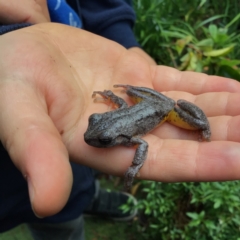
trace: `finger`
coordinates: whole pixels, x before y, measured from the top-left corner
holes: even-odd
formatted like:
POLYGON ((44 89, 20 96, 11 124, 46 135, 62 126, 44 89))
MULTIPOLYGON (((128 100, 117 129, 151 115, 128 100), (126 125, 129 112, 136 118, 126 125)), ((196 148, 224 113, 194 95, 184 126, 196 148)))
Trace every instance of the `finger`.
POLYGON ((216 181, 235 180, 240 179, 240 163, 239 159, 240 153, 240 144, 238 143, 221 141, 216 142, 216 141, 202 143, 190 141, 174 140, 159 140, 153 141, 151 140, 149 145, 150 147, 147 161, 142 171, 142 177, 154 180, 171 182, 186 181, 216 181))
POLYGON ((6 81, 1 83, 0 94, 0 107, 1 111, 0 126, 0 136, 2 142, 9 154, 11 159, 21 172, 26 179, 28 183, 30 198, 33 210, 40 217, 52 215, 60 211, 66 203, 70 193, 72 182, 72 177, 71 168, 68 159, 68 154, 59 134, 48 115, 46 106, 41 98, 32 88, 21 81, 17 83, 11 84, 11 81, 6 81))
POLYGON ((49 22, 50 18, 46 2, 45 0, 38 0, 34 1, 30 0, 25 0, 20 2, 18 1, 11 0, 7 1, 2 1, 0 4, 0 21, 6 24, 21 23, 25 22, 34 24, 36 23, 49 22))
MULTIPOLYGON (((221 116, 219 117, 211 117, 208 119, 210 124, 211 132, 211 141, 227 141, 240 142, 240 116, 230 117, 232 116, 221 116)), ((201 137, 201 132, 199 131, 195 131, 183 129, 180 128, 172 125, 168 123, 165 123, 158 128, 155 129, 150 133, 160 138, 161 139, 173 139, 190 140, 197 141, 202 138, 201 137)))
POLYGON ((180 92, 172 91, 166 93, 167 96, 177 101, 179 99, 183 99, 191 102, 195 104, 203 110, 205 114, 209 117, 215 116, 228 115, 233 116, 240 115, 240 110, 239 106, 240 98, 240 93, 218 92, 204 93, 196 96, 186 92, 180 92))
MULTIPOLYGON (((149 147, 148 156, 139 173, 140 178, 158 181, 171 182, 194 181, 216 181, 235 180, 240 179, 240 144, 238 143, 221 141, 204 142, 177 140, 162 140, 155 136, 149 135, 144 138, 148 143, 149 147)), ((123 176, 126 171, 132 162, 136 149, 125 147, 117 147, 109 149, 99 149, 84 145, 85 150, 89 148, 89 154, 85 160, 85 164, 111 174, 123 176)))
POLYGON ((174 89, 176 91, 184 91, 189 92, 193 94, 200 94, 206 92, 214 92, 218 91, 218 92, 222 91, 229 92, 240 92, 240 83, 235 80, 230 79, 216 76, 209 76, 203 73, 189 72, 186 71, 182 72, 170 67, 162 66, 152 66, 153 84, 154 88, 158 91, 170 91, 174 89))

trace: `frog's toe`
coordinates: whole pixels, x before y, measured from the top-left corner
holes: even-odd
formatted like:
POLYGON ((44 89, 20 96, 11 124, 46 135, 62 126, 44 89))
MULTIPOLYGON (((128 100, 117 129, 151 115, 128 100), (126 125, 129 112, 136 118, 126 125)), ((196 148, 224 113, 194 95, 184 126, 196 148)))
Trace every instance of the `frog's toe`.
POLYGON ((126 191, 127 189, 127 191, 131 189, 134 179, 134 178, 138 172, 138 168, 135 167, 137 166, 131 166, 131 168, 130 166, 125 174, 124 179, 124 187, 126 191))
POLYGON ((131 87, 129 85, 121 84, 116 84, 112 86, 115 88, 121 87, 126 88, 131 87))
POLYGON ((203 130, 202 133, 203 140, 210 141, 211 141, 211 133, 210 129, 205 129, 207 130, 203 130))

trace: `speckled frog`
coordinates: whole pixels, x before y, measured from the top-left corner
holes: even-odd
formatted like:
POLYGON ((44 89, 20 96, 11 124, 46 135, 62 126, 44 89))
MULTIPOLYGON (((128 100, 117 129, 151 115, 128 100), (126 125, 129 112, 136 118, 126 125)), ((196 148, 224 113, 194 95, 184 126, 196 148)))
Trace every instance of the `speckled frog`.
POLYGON ((103 113, 95 113, 90 116, 88 128, 84 135, 84 139, 86 143, 92 146, 100 148, 106 148, 119 145, 130 146, 137 146, 136 152, 132 164, 125 173, 125 189, 128 190, 131 188, 134 178, 142 166, 147 156, 148 147, 148 143, 140 137, 144 135, 152 130, 160 124, 166 121, 179 127, 191 130, 201 130, 202 139, 210 141, 211 132, 209 123, 206 116, 200 108, 193 104, 184 100, 178 100, 177 103, 173 100, 160 93, 148 88, 125 85, 118 84, 113 87, 121 87, 125 88, 127 95, 131 97, 135 105, 129 107, 123 99, 117 96, 111 90, 100 91, 96 91, 92 94, 94 98, 97 94, 101 95, 103 98, 111 101, 118 108, 112 111, 103 113))

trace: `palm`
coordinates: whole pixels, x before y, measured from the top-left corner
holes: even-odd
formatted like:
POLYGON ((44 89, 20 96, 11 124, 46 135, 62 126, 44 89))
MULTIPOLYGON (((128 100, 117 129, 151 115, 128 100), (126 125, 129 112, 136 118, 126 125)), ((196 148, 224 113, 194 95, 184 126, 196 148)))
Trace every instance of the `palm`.
POLYGON ((163 181, 231 180, 239 178, 239 143, 240 109, 238 105, 240 101, 240 84, 231 80, 194 73, 182 73, 170 68, 149 66, 143 59, 118 45, 96 36, 76 29, 60 25, 44 24, 25 29, 2 37, 0 44, 0 52, 5 57, 0 64, 1 68, 0 104, 1 110, 0 126, 1 140, 8 151, 13 161, 27 178, 29 182, 31 197, 34 188, 33 207, 38 214, 49 215, 59 211, 67 200, 71 188, 72 180, 71 170, 68 161, 68 153, 71 160, 114 174, 122 175, 130 165, 134 154, 134 149, 121 146, 109 149, 99 149, 88 146, 83 139, 83 134, 86 130, 88 124, 87 120, 90 114, 110 110, 107 105, 100 103, 94 103, 91 97, 92 92, 96 90, 112 89, 112 85, 118 83, 150 87, 162 92, 175 99, 186 99, 194 102, 204 110, 209 117, 212 130, 212 142, 204 143, 197 142, 198 136, 183 130, 165 124, 144 137, 149 144, 148 158, 140 172, 142 178, 163 181))
MULTIPOLYGON (((231 149, 233 145, 238 146, 240 138, 234 129, 238 129, 240 123, 238 103, 240 100, 240 93, 220 92, 223 91, 240 91, 240 85, 236 82, 230 82, 225 79, 216 77, 210 77, 203 74, 191 73, 182 73, 167 67, 149 67, 146 62, 122 48, 109 43, 106 48, 98 48, 88 60, 92 64, 88 64, 85 70, 88 74, 85 78, 81 77, 85 84, 88 84, 85 98, 87 106, 84 111, 78 126, 78 131, 75 132, 70 151, 72 158, 83 164, 114 174, 122 175, 131 164, 135 150, 124 147, 118 147, 111 149, 99 149, 87 146, 83 139, 83 135, 87 128, 87 119, 92 113, 110 111, 110 107, 102 103, 94 103, 91 97, 92 92, 98 90, 111 89, 114 84, 119 83, 142 86, 146 86, 161 91, 166 91, 167 95, 175 99, 185 99, 194 102, 202 108, 210 118, 210 122, 212 130, 212 142, 208 143, 204 143, 198 142, 198 135, 188 131, 179 129, 168 124, 165 124, 144 137, 149 143, 149 150, 148 159, 141 171, 141 177, 161 181, 178 181, 217 180, 236 179, 239 173, 231 168, 226 168, 225 163, 232 161, 234 157, 231 149)), ((76 65, 75 69, 79 72, 79 76, 83 76, 83 69, 76 65)), ((128 100, 127 96, 116 89, 115 92, 128 100)), ((86 55, 82 60, 86 62, 86 55)), ((75 54, 78 60, 79 55, 75 54)), ((103 39, 95 39, 99 41, 103 39)))

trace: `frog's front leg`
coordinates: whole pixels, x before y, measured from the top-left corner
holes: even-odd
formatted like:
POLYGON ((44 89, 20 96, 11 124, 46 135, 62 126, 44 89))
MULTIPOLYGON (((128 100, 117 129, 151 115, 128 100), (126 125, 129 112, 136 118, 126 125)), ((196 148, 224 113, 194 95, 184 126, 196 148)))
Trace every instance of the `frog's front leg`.
POLYGON ((203 139, 210 141, 211 135, 210 125, 206 116, 202 110, 200 108, 193 104, 185 100, 178 100, 177 102, 177 106, 175 106, 173 111, 169 114, 168 119, 167 121, 174 125, 175 125, 182 128, 193 130, 200 130, 202 135, 203 139))
POLYGON ((161 93, 149 88, 143 87, 139 87, 128 85, 121 84, 117 84, 113 86, 116 88, 118 87, 122 87, 126 89, 126 91, 127 95, 131 97, 131 99, 136 103, 140 103, 143 99, 155 100, 164 102, 163 101, 171 103, 173 106, 175 103, 175 101, 173 99, 169 98, 161 93))
POLYGON ((129 167, 125 174, 124 181, 124 186, 126 191, 129 191, 131 188, 134 178, 139 171, 143 164, 146 159, 148 150, 148 143, 142 139, 141 139, 137 137, 133 137, 130 142, 133 145, 138 145, 137 149, 136 150, 132 164, 133 165, 129 167))
POLYGON ((101 95, 104 99, 109 100, 113 103, 119 108, 127 108, 128 106, 126 102, 121 98, 115 95, 112 91, 108 90, 104 90, 103 92, 101 91, 94 91, 92 97, 95 97, 97 93, 98 94, 101 95))

